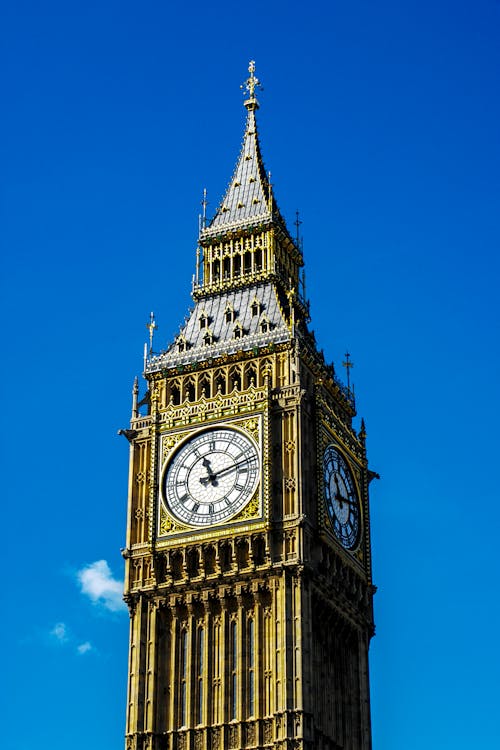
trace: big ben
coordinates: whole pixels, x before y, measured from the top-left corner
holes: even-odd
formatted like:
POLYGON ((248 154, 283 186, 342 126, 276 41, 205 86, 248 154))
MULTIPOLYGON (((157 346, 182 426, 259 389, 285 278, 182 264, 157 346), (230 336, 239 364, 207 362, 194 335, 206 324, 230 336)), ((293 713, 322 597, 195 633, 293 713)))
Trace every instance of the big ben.
POLYGON ((213 218, 201 221, 192 293, 193 304, 178 335, 158 354, 150 346, 144 361, 145 394, 134 384, 130 430, 124 430, 130 442, 129 492, 127 521, 125 597, 131 614, 126 735, 126 750, 218 750, 240 749, 369 750, 371 746, 368 652, 373 626, 368 484, 374 475, 367 466, 365 424, 354 430, 355 404, 352 390, 337 379, 333 365, 326 362, 309 327, 309 310, 302 281, 303 257, 299 241, 288 231, 263 164, 256 121, 258 81, 252 61, 245 87, 246 122, 241 150, 228 188, 213 218))

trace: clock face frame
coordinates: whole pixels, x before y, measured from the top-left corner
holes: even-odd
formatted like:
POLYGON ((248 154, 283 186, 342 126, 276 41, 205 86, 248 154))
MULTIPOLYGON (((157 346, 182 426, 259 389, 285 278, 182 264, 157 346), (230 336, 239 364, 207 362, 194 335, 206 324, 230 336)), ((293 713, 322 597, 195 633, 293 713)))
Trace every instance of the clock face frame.
POLYGON ((324 452, 323 464, 324 498, 335 536, 346 550, 352 550, 357 546, 360 536, 360 510, 357 490, 352 472, 346 460, 334 444, 329 444, 324 452))
POLYGON ((250 437, 236 429, 220 426, 196 433, 181 443, 165 466, 162 479, 162 496, 169 513, 181 523, 197 527, 206 527, 222 523, 234 517, 251 499, 257 487, 260 474, 260 460, 258 448, 250 437))

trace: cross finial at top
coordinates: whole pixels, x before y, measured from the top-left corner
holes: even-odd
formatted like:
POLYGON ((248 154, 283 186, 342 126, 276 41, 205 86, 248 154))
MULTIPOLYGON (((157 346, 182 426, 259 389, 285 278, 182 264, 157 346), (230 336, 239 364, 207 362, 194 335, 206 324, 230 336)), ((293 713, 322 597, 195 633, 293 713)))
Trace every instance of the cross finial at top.
POLYGON ((155 320, 154 312, 150 312, 150 322, 145 325, 149 331, 149 354, 151 355, 153 351, 153 340, 154 334, 158 327, 155 320))
POLYGON ((347 380, 347 386, 349 391, 351 390, 350 377, 350 370, 354 365, 354 363, 350 360, 351 354, 347 351, 345 354, 345 361, 341 364, 346 368, 347 380))
POLYGON ((257 109, 259 105, 255 95, 255 90, 257 89, 264 90, 259 80, 255 75, 255 61, 251 60, 248 67, 249 75, 248 79, 239 87, 247 93, 249 98, 244 102, 246 109, 257 109))

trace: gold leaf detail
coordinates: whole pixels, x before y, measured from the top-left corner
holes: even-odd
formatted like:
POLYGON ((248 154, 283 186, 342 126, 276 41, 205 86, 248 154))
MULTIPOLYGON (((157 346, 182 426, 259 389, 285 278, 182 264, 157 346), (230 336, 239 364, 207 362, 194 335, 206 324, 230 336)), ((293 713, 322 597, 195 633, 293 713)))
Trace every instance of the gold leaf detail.
POLYGON ((181 524, 176 523, 166 512, 162 506, 160 509, 160 527, 159 532, 161 536, 169 534, 187 530, 188 527, 181 524))
POLYGON ((241 512, 236 516, 234 520, 241 520, 245 519, 254 518, 259 515, 259 503, 258 492, 254 496, 241 512))

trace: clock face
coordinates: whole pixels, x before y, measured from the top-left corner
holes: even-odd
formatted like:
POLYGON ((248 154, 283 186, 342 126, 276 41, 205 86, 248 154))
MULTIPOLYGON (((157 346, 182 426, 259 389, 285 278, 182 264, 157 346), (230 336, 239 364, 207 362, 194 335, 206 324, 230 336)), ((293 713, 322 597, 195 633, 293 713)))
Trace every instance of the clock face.
POLYGON ((170 512, 180 521, 190 525, 203 527, 219 523, 232 517, 242 509, 252 496, 258 483, 260 465, 258 450, 252 440, 235 429, 215 428, 196 434, 181 446, 170 461, 164 474, 163 483, 163 497, 170 512))
POLYGON ((344 548, 353 549, 358 542, 360 527, 360 514, 358 500, 353 477, 347 462, 334 445, 329 445, 325 451, 323 460, 324 482, 324 490, 326 505, 333 527, 334 533, 344 548))

